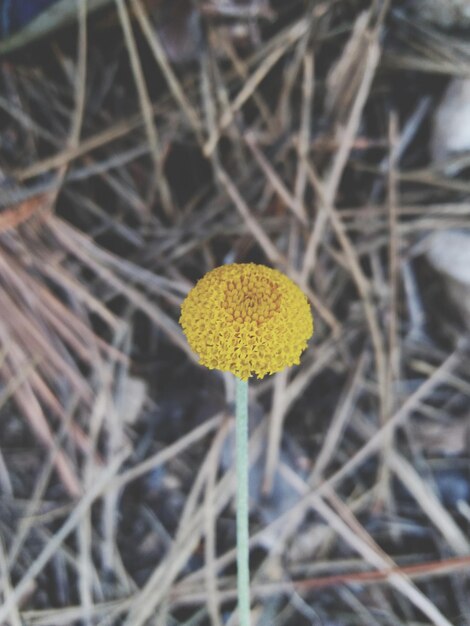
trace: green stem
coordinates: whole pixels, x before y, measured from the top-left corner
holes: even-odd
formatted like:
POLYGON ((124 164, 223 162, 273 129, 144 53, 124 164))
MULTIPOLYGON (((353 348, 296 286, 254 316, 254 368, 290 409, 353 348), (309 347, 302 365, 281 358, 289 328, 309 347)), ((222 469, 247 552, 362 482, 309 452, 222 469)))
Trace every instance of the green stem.
POLYGON ((236 378, 236 462, 237 484, 237 578, 239 622, 239 626, 250 626, 250 585, 249 562, 249 491, 248 474, 249 464, 248 443, 249 439, 248 432, 248 382, 236 378))

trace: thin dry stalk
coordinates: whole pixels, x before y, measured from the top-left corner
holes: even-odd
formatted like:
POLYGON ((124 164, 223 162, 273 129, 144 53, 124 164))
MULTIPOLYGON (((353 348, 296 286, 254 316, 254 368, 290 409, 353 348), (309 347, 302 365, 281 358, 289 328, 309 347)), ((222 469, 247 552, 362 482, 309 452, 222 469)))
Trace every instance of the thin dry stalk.
POLYGON ((217 434, 213 445, 208 454, 209 460, 209 465, 207 473, 207 481, 205 491, 204 503, 205 513, 205 550, 206 572, 207 595, 208 609, 212 626, 222 626, 223 623, 220 612, 220 601, 218 595, 218 590, 217 571, 215 566, 216 552, 216 513, 214 505, 215 501, 215 495, 216 477, 220 459, 221 449, 227 435, 226 428, 221 428, 217 434))
POLYGON ((123 32, 138 93, 149 144, 155 168, 159 191, 162 201, 162 205, 165 211, 168 216, 173 216, 174 210, 171 194, 163 169, 162 149, 156 127, 153 120, 152 108, 146 85, 145 80, 138 53, 127 8, 124 0, 115 0, 123 32))

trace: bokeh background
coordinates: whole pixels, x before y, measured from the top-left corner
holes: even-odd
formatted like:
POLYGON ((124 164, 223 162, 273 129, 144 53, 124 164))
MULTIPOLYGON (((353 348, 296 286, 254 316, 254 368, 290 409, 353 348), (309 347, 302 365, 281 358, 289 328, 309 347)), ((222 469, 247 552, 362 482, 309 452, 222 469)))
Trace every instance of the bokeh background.
POLYGON ((180 303, 198 278, 221 263, 258 262, 283 270, 306 291, 315 319, 315 333, 298 367, 250 384, 252 621, 259 626, 469 625, 470 521, 469 427, 470 361, 470 6, 467 0, 290 0, 63 0, 35 2, 2 0, 0 12, 0 623, 14 626, 91 625, 219 626, 236 624, 233 379, 227 375, 199 367, 178 326, 180 303))

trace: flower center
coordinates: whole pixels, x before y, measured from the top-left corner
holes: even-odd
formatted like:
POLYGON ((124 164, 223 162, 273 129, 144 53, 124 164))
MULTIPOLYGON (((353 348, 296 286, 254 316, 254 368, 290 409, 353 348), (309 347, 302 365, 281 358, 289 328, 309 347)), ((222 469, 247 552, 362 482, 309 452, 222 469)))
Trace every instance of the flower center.
POLYGON ((256 321, 258 325, 272 318, 280 309, 281 295, 278 285, 266 278, 258 278, 254 282, 251 277, 245 276, 241 276, 226 282, 224 293, 224 301, 223 306, 229 317, 229 321, 245 322, 256 321))

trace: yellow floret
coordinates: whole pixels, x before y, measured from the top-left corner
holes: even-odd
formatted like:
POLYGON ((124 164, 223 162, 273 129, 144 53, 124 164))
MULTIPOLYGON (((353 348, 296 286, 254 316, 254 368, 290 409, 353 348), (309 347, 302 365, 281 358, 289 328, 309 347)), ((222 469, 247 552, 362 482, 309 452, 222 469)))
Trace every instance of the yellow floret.
POLYGON ((250 263, 221 266, 207 273, 190 292, 182 304, 180 323, 191 347, 198 356, 203 366, 231 372, 245 381, 254 374, 260 378, 299 363, 300 356, 313 332, 313 319, 308 301, 297 285, 282 273, 266 266, 250 263))

